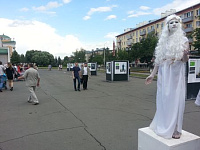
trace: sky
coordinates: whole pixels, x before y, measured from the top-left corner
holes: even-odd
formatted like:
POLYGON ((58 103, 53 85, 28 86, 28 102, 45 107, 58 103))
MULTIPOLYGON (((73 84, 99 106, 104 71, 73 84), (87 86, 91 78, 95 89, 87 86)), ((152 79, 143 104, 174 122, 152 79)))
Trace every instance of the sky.
POLYGON ((137 0, 139 1, 131 0, 20 0, 10 1, 0 0, 0 35, 5 34, 16 41, 16 51, 20 54, 25 54, 27 50, 36 50, 47 51, 55 56, 63 58, 71 55, 77 50, 83 49, 91 51, 93 49, 107 47, 112 49, 112 43, 116 40, 116 36, 124 32, 124 29, 137 27, 135 25, 141 22, 160 18, 160 14, 167 10, 174 9, 177 11, 184 9, 196 4, 200 3, 199 0, 150 0, 137 0))

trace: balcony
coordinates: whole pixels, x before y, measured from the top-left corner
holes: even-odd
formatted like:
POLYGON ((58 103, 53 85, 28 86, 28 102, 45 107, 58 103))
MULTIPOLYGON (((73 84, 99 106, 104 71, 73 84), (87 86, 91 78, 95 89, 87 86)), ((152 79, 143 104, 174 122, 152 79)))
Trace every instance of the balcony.
POLYGON ((188 27, 190 28, 186 28, 185 27, 184 32, 189 33, 187 32, 192 32, 193 31, 193 27, 188 27))
POLYGON ((120 39, 116 41, 118 42, 116 43, 121 43, 121 39, 120 39))
POLYGON ((155 29, 150 29, 149 28, 148 33, 155 32, 155 29))
POLYGON ((190 22, 194 20, 194 16, 193 16, 186 18, 182 19, 182 21, 183 23, 190 22))
POLYGON ((132 36, 130 35, 126 35, 127 40, 132 39, 132 36))
POLYGON ((127 46, 131 46, 132 45, 132 41, 130 40, 126 42, 127 46))
POLYGON ((146 35, 146 30, 144 30, 140 32, 140 36, 142 36, 146 35))

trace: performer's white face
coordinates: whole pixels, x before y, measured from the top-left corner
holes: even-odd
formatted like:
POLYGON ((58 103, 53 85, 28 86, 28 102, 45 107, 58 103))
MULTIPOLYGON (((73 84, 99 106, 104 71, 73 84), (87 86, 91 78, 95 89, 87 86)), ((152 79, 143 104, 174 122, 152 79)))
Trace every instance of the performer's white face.
POLYGON ((175 19, 171 19, 173 20, 170 20, 168 25, 169 29, 169 30, 171 33, 176 32, 178 28, 180 23, 179 22, 179 21, 175 19))

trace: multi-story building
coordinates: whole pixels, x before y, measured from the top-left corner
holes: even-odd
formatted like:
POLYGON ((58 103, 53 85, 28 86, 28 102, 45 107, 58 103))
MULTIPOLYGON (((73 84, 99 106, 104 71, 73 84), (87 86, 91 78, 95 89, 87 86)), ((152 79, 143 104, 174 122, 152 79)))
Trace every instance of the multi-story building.
MULTIPOLYGON (((127 30, 123 33, 119 35, 116 36, 117 48, 118 49, 125 49, 129 48, 132 44, 139 42, 140 42, 140 40, 146 37, 149 33, 153 32, 158 36, 161 32, 164 25, 164 21, 167 16, 171 14, 175 14, 181 17, 182 18, 183 28, 187 36, 189 37, 189 36, 194 29, 199 28, 200 28, 200 18, 199 20, 200 14, 200 3, 185 9, 178 12, 175 12, 175 10, 166 11, 166 13, 162 13, 161 16, 161 18, 156 20, 152 20, 148 22, 144 22, 137 25, 136 28, 127 30)), ((190 49, 194 49, 193 48, 191 45, 194 39, 189 38, 190 48, 190 49)))
POLYGON ((2 63, 6 63, 10 61, 10 57, 12 56, 13 49, 14 51, 15 49, 16 42, 13 40, 11 40, 11 38, 3 34, 4 35, 0 35, 0 61, 2 61, 2 63))

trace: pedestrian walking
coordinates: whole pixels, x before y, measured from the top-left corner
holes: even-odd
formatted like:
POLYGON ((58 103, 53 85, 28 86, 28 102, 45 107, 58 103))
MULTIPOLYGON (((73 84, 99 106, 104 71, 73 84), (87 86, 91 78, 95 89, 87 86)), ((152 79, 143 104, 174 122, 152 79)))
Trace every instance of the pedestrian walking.
POLYGON ((6 71, 5 72, 8 80, 9 88, 10 86, 10 91, 13 91, 13 81, 15 73, 14 69, 11 63, 9 62, 7 65, 6 71))
POLYGON ((74 90, 77 91, 76 84, 76 79, 78 82, 78 91, 80 91, 80 69, 77 62, 76 61, 75 65, 72 70, 72 74, 74 85, 74 90))
POLYGON ((162 31, 159 41, 155 50, 155 65, 151 75, 146 78, 146 84, 150 84, 158 70, 157 88, 157 92, 156 101, 157 109, 153 120, 150 126, 151 129, 158 135, 165 138, 172 138, 179 139, 181 135, 182 131, 183 117, 185 106, 185 91, 186 93, 185 84, 185 64, 189 59, 188 55, 189 47, 188 39, 186 37, 181 24, 182 21, 180 17, 175 15, 169 15, 165 20, 165 25, 162 31))
POLYGON ((28 101, 29 103, 33 103, 33 105, 38 105, 39 103, 38 99, 35 93, 36 87, 37 86, 39 86, 40 81, 40 77, 38 71, 35 69, 34 68, 33 64, 29 64, 28 67, 29 69, 26 70, 23 76, 22 76, 17 79, 22 79, 23 77, 26 81, 26 85, 30 93, 29 98, 28 96, 28 101))
POLYGON ((89 67, 88 68, 87 63, 84 63, 84 67, 82 68, 81 69, 82 78, 83 82, 83 90, 87 90, 87 87, 88 77, 91 75, 89 67))
POLYGON ((4 85, 5 80, 4 82, 4 72, 5 74, 4 70, 5 72, 5 67, 3 66, 1 60, 0 63, 0 92, 2 92, 2 89, 4 85))

